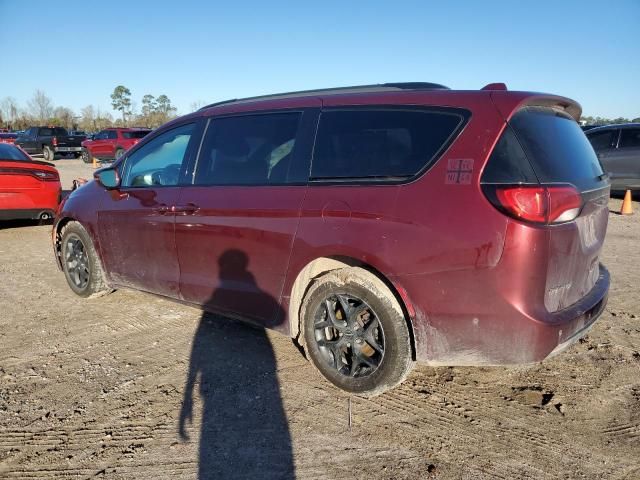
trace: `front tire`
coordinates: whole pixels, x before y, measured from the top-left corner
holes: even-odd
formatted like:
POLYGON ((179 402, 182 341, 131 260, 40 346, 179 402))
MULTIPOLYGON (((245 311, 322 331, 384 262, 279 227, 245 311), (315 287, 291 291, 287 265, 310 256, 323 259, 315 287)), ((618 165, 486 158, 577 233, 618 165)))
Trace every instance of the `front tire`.
POLYGON ((124 156, 125 150, 121 148, 117 148, 115 152, 115 160, 118 160, 123 154, 124 156))
POLYGON ((55 154, 53 150, 48 146, 44 146, 43 149, 43 156, 45 161, 54 161, 55 157, 55 154))
POLYGON ((344 391, 367 397, 376 396, 398 385, 406 378, 413 365, 409 328, 401 307, 389 287, 377 277, 368 271, 357 266, 332 271, 318 278, 311 286, 303 301, 301 312, 303 337, 306 351, 313 365, 326 379, 344 391))
POLYGON ((64 226, 61 235, 62 242, 61 249, 63 271, 68 284, 74 293, 85 298, 92 298, 104 295, 112 291, 106 283, 101 264, 89 234, 81 224, 74 221, 64 226))

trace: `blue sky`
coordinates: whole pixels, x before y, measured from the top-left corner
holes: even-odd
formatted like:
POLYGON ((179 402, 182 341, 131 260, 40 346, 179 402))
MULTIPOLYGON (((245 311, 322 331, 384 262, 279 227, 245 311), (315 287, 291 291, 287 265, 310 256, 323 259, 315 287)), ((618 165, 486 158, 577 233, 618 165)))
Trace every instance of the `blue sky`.
POLYGON ((511 90, 535 90, 565 95, 580 101, 585 115, 639 117, 640 109, 640 0, 613 1, 457 1, 453 2, 353 1, 292 2, 136 1, 38 1, 0 0, 0 43, 4 61, 0 66, 0 97, 13 96, 24 106, 36 88, 44 90, 55 103, 78 110, 89 103, 111 111, 109 95, 118 83, 129 87, 139 107, 143 94, 166 94, 183 114, 194 101, 212 102, 225 99, 294 90, 395 81, 431 81, 462 89, 477 89, 490 82, 505 82, 511 90))

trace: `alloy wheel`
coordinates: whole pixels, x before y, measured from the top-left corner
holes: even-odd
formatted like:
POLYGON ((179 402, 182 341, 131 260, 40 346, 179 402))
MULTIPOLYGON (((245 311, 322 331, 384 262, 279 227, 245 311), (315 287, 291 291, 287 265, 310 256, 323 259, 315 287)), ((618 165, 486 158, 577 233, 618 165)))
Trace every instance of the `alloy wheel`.
POLYGON ((352 295, 342 294, 332 294, 322 302, 314 317, 314 335, 316 343, 326 364, 342 375, 349 377, 356 378, 369 376, 377 370, 381 364, 384 357, 385 341, 384 334, 381 323, 372 308, 364 301, 352 295))
POLYGON ((70 235, 67 240, 65 247, 65 260, 66 268, 69 277, 73 283, 79 290, 83 290, 87 286, 90 277, 89 262, 87 252, 83 243, 79 237, 75 235, 70 235))

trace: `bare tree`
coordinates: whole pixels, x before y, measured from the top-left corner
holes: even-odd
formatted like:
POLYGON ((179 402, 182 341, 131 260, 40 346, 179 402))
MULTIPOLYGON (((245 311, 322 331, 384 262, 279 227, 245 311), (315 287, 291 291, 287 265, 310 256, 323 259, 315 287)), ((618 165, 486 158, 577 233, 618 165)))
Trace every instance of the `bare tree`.
POLYGON ((66 107, 58 107, 54 109, 53 114, 54 118, 56 119, 58 123, 68 129, 73 128, 75 114, 72 110, 66 107))
POLYGON ((190 103, 190 111, 193 112, 203 107, 208 104, 203 100, 197 100, 195 101, 190 103))
POLYGON ((16 99, 13 97, 9 96, 2 99, 0 103, 0 110, 3 121, 9 124, 13 124, 17 120, 18 116, 18 105, 16 99))
POLYGON ((32 115, 38 120, 42 122, 46 121, 52 116, 53 110, 53 104, 50 98, 42 91, 38 89, 34 93, 33 97, 28 103, 29 110, 32 115))
POLYGON ((95 111, 93 105, 88 105, 81 109, 81 116, 79 124, 82 129, 88 132, 92 131, 96 129, 95 124, 95 116, 96 118, 95 111))

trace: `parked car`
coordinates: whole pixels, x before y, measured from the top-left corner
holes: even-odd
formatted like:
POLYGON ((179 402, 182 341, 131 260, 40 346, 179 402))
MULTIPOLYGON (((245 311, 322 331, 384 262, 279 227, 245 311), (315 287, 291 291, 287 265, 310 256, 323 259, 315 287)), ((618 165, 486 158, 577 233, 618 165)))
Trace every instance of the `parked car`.
POLYGON ((589 130, 586 134, 598 156, 603 167, 610 177, 612 190, 625 190, 629 189, 636 190, 640 188, 640 123, 623 124, 602 126, 589 130))
POLYGON ((28 154, 42 154, 45 161, 54 161, 57 154, 73 154, 76 158, 80 156, 82 151, 81 142, 85 137, 79 136, 69 135, 66 129, 59 127, 31 127, 22 134, 17 137, 15 143, 25 150, 28 154))
POLYGON ((14 144, 16 139, 19 136, 15 133, 0 133, 0 143, 5 143, 14 144))
POLYGON ((148 134, 152 130, 144 128, 109 128, 99 132, 90 140, 86 140, 82 142, 83 151, 82 158, 85 163, 92 163, 93 156, 100 161, 112 161, 121 157, 124 152, 137 143, 148 134))
POLYGON ((17 219, 34 219, 47 220, 52 219, 61 199, 61 185, 59 175, 56 169, 52 164, 34 160, 19 147, 9 144, 0 144, 0 220, 17 219))
POLYGON ((503 84, 492 84, 479 91, 457 91, 426 83, 400 83, 274 95, 214 104, 170 122, 148 135, 108 168, 97 170, 94 180, 73 192, 60 207, 53 233, 54 253, 72 291, 83 297, 99 296, 121 286, 151 292, 217 312, 243 318, 288 334, 300 344, 315 367, 339 388, 362 395, 375 395, 402 382, 416 360, 432 365, 497 365, 535 363, 560 352, 585 334, 605 308, 610 276, 599 260, 608 220, 609 182, 577 121, 582 108, 572 100, 554 95, 507 91, 503 84))

